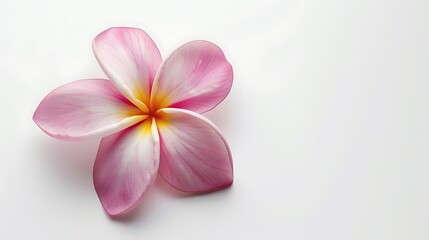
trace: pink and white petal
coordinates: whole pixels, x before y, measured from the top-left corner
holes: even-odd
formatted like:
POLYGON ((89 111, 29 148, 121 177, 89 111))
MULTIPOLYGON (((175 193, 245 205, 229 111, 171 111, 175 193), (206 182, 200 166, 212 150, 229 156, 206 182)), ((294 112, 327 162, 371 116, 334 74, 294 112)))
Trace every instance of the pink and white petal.
POLYGON ((216 126, 207 119, 200 115, 191 111, 181 109, 167 108, 157 111, 157 125, 159 130, 161 154, 159 171, 161 175, 170 185, 179 190, 189 192, 205 192, 217 190, 231 185, 233 181, 233 170, 231 153, 227 143, 216 126))
POLYGON ((103 206, 109 215, 113 216, 125 213, 136 207, 142 198, 152 185, 156 177, 159 163, 159 137, 154 120, 147 119, 142 123, 102 139, 97 155, 93 172, 93 178, 96 191, 103 206))
POLYGON ((98 35, 93 42, 93 51, 98 61, 108 78, 113 81, 115 86, 131 101, 146 111, 144 104, 148 107, 150 94, 154 78, 162 60, 159 50, 147 33, 140 29, 125 27, 115 27, 106 30, 98 35))
POLYGON ((41 102, 33 115, 33 119, 40 128, 49 135, 56 138, 66 140, 75 140, 93 137, 100 137, 108 135, 121 130, 147 118, 147 116, 141 115, 143 113, 120 93, 115 88, 109 80, 97 79, 89 79, 76 81, 59 87, 48 94, 41 102))
POLYGON ((170 55, 166 61, 162 63, 156 77, 152 91, 151 102, 153 108, 158 109, 165 107, 170 107, 186 109, 201 113, 205 112, 213 108, 223 100, 228 94, 231 88, 233 79, 233 72, 231 64, 226 59, 224 54, 220 48, 214 44, 207 41, 198 40, 187 43, 180 47, 170 55))

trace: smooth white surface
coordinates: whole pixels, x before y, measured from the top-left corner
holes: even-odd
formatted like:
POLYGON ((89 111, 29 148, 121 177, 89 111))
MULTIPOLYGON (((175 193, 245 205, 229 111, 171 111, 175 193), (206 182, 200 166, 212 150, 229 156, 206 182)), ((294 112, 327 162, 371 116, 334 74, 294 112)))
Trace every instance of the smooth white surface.
POLYGON ((282 1, 112 1, 2 1, 0 11, 0 73, 2 90, 0 96, 1 123, 0 154, 0 239, 335 239, 429 239, 429 149, 429 95, 429 1, 282 1), (101 31, 112 26, 135 26, 146 30, 158 45, 164 58, 177 47, 190 40, 205 39, 216 43, 223 49, 234 68, 235 80, 230 96, 207 116, 219 126, 230 144, 234 159, 235 183, 230 189, 206 195, 187 197, 170 190, 162 181, 158 181, 141 207, 131 216, 122 220, 112 220, 105 214, 93 188, 92 167, 99 140, 78 143, 62 142, 48 137, 31 121, 33 111, 45 95, 57 86, 79 79, 104 76, 91 52, 91 40, 101 31))

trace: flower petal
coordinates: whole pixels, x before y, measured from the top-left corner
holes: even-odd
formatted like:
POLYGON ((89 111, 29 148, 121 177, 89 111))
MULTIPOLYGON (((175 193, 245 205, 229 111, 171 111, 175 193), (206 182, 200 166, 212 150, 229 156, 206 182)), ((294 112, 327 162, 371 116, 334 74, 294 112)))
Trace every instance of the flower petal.
POLYGON ((39 127, 49 135, 56 138, 67 140, 78 139, 92 137, 99 137, 108 135, 132 125, 148 117, 139 114, 143 113, 137 108, 120 93, 114 87, 110 81, 101 79, 90 79, 76 81, 62 86, 54 90, 44 98, 34 113, 33 119, 39 127))
POLYGON ((159 51, 152 39, 142 29, 123 27, 117 27, 106 30, 98 35, 93 42, 93 50, 96 57, 103 70, 109 79, 113 81, 115 86, 131 101, 145 111, 149 103, 149 98, 154 78, 162 59, 159 51))
POLYGON ((112 216, 125 213, 135 207, 152 185, 156 177, 159 161, 159 138, 155 122, 148 119, 141 124, 131 127, 113 135, 103 138, 100 144, 95 163, 93 174, 95 189, 107 213, 112 216))
POLYGON ((212 43, 205 41, 192 41, 178 48, 161 66, 157 74, 152 91, 151 102, 153 108, 158 109, 165 107, 170 107, 186 109, 201 113, 205 112, 213 108, 223 100, 228 94, 232 86, 233 74, 232 67, 226 59, 224 54, 220 48, 212 43))
POLYGON ((165 108, 157 111, 157 124, 160 138, 161 156, 159 171, 162 177, 171 185, 180 190, 190 192, 202 192, 213 191, 231 185, 233 180, 232 157, 227 143, 216 126, 207 119, 196 113, 186 110, 169 108, 165 108))

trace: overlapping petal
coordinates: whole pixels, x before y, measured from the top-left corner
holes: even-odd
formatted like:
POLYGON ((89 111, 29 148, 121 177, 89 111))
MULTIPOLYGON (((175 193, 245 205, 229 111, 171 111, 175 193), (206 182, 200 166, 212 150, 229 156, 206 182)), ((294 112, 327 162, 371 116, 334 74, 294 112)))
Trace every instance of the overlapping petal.
POLYGON ((80 139, 90 137, 100 137, 108 135, 123 129, 136 123, 147 117, 142 115, 142 111, 137 108, 120 93, 115 88, 110 81, 101 79, 90 79, 76 81, 62 86, 54 90, 44 98, 34 113, 33 119, 40 128, 48 134, 56 138, 67 140, 80 139))
POLYGON ((135 28, 118 27, 116 28, 111 28, 99 34, 93 41, 93 51, 99 63, 109 79, 113 81, 116 87, 131 101, 144 110, 147 110, 151 90, 155 75, 162 60, 159 50, 153 41, 143 30, 135 28))
POLYGON ((95 163, 93 175, 95 188, 98 195, 106 211, 111 215, 117 215, 127 212, 136 206, 144 194, 148 191, 155 179, 157 173, 159 162, 159 138, 155 123, 148 119, 143 122, 113 135, 103 138, 100 144, 95 163))
POLYGON ((233 178, 232 160, 230 151, 227 143, 217 128, 209 120, 198 114, 187 110, 168 108, 157 111, 157 124, 159 132, 161 150, 159 171, 162 177, 171 185, 179 190, 191 192, 203 192, 216 190, 228 186, 232 184, 233 178))
POLYGON ((152 91, 151 104, 154 108, 170 107, 186 109, 201 113, 205 112, 211 109, 221 102, 228 94, 232 86, 233 74, 232 68, 221 49, 212 43, 205 41, 192 41, 178 48, 161 66, 157 74, 152 91))

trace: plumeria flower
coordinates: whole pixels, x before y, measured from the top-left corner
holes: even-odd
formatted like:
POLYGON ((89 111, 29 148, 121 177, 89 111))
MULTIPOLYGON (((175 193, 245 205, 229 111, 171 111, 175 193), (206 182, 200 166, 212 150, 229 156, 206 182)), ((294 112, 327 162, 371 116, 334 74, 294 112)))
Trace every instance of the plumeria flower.
POLYGON ((93 174, 95 189, 105 210, 112 216, 128 212, 138 204, 150 188, 159 172, 165 181, 178 190, 196 193, 214 191, 231 185, 233 181, 233 173, 231 153, 227 143, 216 126, 200 114, 211 110, 225 98, 231 89, 233 77, 232 67, 219 47, 207 41, 194 41, 184 44, 172 53, 166 60, 162 61, 159 50, 151 38, 142 29, 117 27, 109 29, 99 34, 93 41, 93 51, 98 62, 109 79, 90 79, 76 81, 62 86, 49 93, 42 101, 35 112, 33 118, 37 125, 46 133, 55 138, 66 140, 79 140, 94 137, 102 137, 94 165, 93 174))

